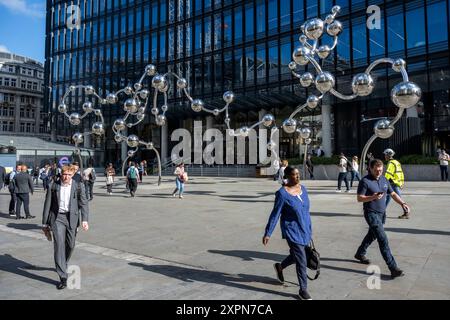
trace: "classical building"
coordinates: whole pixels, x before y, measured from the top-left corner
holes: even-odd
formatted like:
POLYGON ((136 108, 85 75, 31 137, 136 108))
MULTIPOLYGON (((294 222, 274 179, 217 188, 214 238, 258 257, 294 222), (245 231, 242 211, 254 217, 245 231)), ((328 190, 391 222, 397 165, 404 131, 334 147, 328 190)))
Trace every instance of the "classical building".
MULTIPOLYGON (((60 98, 71 84, 92 84, 102 96, 136 82, 147 64, 154 63, 160 72, 175 71, 188 78, 191 96, 203 99, 211 106, 223 106, 221 98, 223 91, 232 90, 238 96, 231 108, 231 126, 236 128, 256 122, 265 112, 275 114, 277 125, 310 95, 311 89, 303 88, 291 74, 288 67, 294 48, 299 45, 300 26, 308 19, 318 17, 324 19, 334 5, 340 5, 342 9, 338 17, 344 27, 337 48, 323 63, 323 68, 336 75, 336 86, 339 92, 351 93, 351 80, 354 75, 364 71, 371 62, 382 57, 405 58, 410 79, 420 85, 423 91, 422 101, 408 112, 399 123, 394 136, 387 141, 378 140, 372 147, 377 156, 387 144, 396 149, 399 154, 423 153, 433 155, 437 145, 449 147, 450 119, 449 96, 450 79, 449 64, 449 0, 410 1, 318 0, 77 0, 47 0, 47 23, 45 81, 52 90, 45 97, 46 110, 53 114, 52 127, 57 134, 69 136, 76 130, 56 111, 60 98), (376 21, 372 20, 369 28, 367 22, 374 12, 376 21), (376 5, 375 10, 367 13, 368 5, 376 5)), ((402 79, 387 66, 380 66, 375 70, 376 88, 370 96, 347 101, 331 97, 324 100, 320 107, 302 114, 302 121, 313 129, 313 146, 322 145, 327 154, 343 152, 349 155, 358 155, 371 134, 375 118, 395 116, 397 109, 390 100, 390 89, 402 79)), ((168 125, 160 129, 149 117, 136 128, 137 134, 148 141, 152 140, 165 157, 176 142, 170 141, 171 131, 181 127, 193 130, 193 120, 202 120, 205 127, 224 128, 222 116, 215 117, 194 113, 184 97, 176 90, 170 90, 168 125)), ((123 147, 114 142, 110 124, 124 113, 121 106, 107 106, 103 109, 107 124, 106 142, 104 146, 106 159, 113 161, 127 153, 123 147)), ((295 136, 281 133, 280 152, 283 157, 297 157, 300 149, 295 136)), ((85 98, 82 94, 70 105, 74 111, 79 110, 85 98)))

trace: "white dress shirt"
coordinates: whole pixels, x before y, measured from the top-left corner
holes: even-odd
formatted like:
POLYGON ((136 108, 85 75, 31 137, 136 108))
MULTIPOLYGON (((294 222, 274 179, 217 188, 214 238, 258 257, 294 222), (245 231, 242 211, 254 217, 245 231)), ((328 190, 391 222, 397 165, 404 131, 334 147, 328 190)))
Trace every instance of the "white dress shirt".
POLYGON ((59 212, 69 212, 70 208, 69 206, 70 200, 70 196, 72 184, 72 180, 70 183, 70 184, 65 185, 61 183, 60 192, 59 208, 59 212))

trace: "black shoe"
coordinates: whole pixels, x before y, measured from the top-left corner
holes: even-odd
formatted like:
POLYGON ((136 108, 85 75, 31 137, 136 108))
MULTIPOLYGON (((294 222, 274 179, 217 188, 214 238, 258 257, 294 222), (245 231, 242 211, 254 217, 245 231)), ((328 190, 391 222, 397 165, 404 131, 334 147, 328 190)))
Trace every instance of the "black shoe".
POLYGON ((25 219, 32 219, 36 217, 32 215, 28 215, 28 217, 27 215, 25 219))
POLYGON ((67 279, 61 279, 60 283, 57 285, 57 289, 60 290, 61 290, 67 287, 67 279))
POLYGON ((306 290, 303 290, 299 291, 299 292, 298 296, 300 300, 312 300, 312 298, 306 290))
POLYGON ((13 211, 12 211, 8 214, 11 216, 16 216, 16 213, 13 211))
POLYGON ((284 282, 283 270, 280 263, 275 263, 274 266, 274 270, 275 268, 277 278, 282 285, 284 282))
POLYGON ((391 278, 393 279, 397 277, 401 277, 405 275, 403 271, 401 269, 397 268, 393 269, 391 269, 391 278))
POLYGON ((16 215, 16 220, 18 220, 23 219, 23 218, 19 216, 18 218, 16 215))
POLYGON ((359 260, 360 263, 365 264, 370 264, 370 260, 363 255, 359 255, 355 254, 354 258, 358 260, 359 260))

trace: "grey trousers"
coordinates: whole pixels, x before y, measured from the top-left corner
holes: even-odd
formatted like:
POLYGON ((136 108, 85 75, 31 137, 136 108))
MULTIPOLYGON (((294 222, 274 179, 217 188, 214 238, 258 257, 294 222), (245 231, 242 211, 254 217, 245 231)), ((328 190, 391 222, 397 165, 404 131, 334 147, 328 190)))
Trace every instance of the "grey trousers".
POLYGON ((64 214, 60 213, 52 226, 53 235, 54 239, 54 256, 56 271, 61 279, 67 279, 67 266, 72 253, 75 246, 76 229, 71 229, 68 221, 70 213, 64 214))

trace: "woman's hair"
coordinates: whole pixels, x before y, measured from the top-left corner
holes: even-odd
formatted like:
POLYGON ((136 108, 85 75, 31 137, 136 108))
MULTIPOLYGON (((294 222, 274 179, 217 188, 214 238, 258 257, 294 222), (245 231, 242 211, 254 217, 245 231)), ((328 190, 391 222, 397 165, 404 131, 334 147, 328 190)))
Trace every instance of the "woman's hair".
POLYGON ((283 167, 287 167, 288 165, 288 161, 286 160, 282 160, 281 164, 282 164, 283 167))
POLYGON ((284 179, 288 179, 288 178, 292 173, 293 171, 297 169, 298 168, 296 168, 292 166, 287 166, 284 171, 284 179))
POLYGON ((358 157, 357 156, 353 156, 352 160, 353 159, 354 160, 358 160, 358 157))

